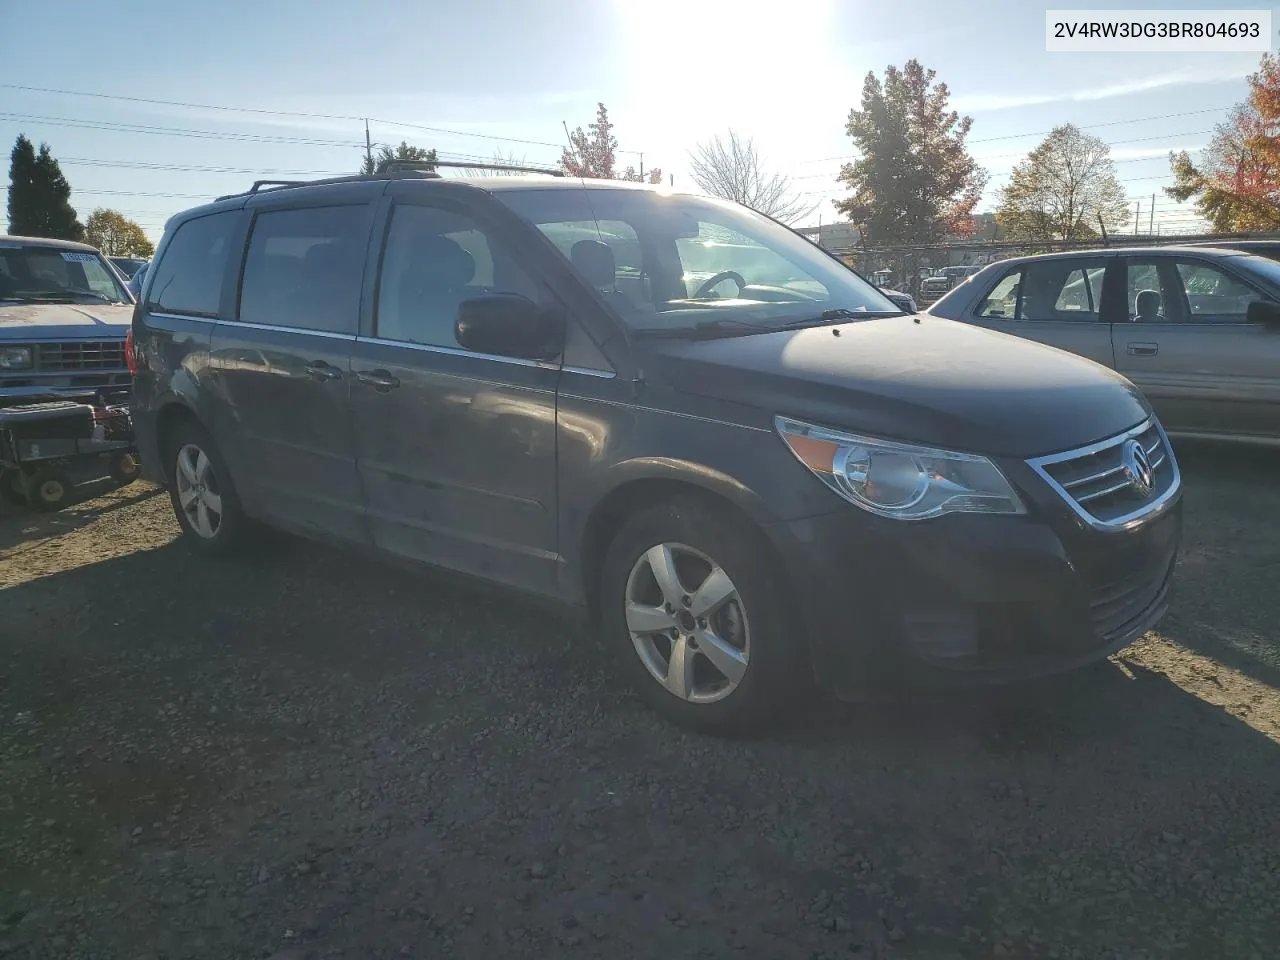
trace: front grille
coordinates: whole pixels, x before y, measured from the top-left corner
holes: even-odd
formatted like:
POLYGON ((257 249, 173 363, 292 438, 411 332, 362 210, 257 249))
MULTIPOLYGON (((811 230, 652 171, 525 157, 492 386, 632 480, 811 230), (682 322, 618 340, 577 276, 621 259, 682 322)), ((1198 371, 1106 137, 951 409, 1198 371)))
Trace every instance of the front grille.
POLYGON ((1101 528, 1115 528, 1128 526, 1159 509, 1175 496, 1180 486, 1180 476, 1172 449, 1163 431, 1153 419, 1116 437, 1077 450, 1030 460, 1030 464, 1066 501, 1071 508, 1090 525, 1101 528), (1132 440, 1139 445, 1151 468, 1151 490, 1142 490, 1135 480, 1132 457, 1127 455, 1132 440))
POLYGON ((1173 559, 1167 558, 1159 564, 1094 589, 1090 598, 1091 621, 1097 634, 1107 639, 1119 638, 1147 620, 1152 610, 1166 599, 1173 559))
POLYGON ((36 370, 47 371, 113 370, 125 368, 124 340, 104 341, 72 341, 37 344, 36 370))

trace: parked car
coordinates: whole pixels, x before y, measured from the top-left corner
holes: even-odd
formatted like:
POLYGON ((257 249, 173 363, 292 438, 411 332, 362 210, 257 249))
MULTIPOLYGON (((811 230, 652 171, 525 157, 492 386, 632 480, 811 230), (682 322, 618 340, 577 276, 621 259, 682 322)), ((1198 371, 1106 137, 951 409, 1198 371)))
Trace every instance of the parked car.
POLYGON ((16 236, 0 236, 0 405, 50 396, 82 396, 88 391, 129 387, 130 377, 123 350, 134 302, 116 272, 95 248, 81 243, 16 236))
POLYGON ((131 279, 141 267, 145 265, 147 261, 141 258, 127 257, 109 257, 110 261, 122 274, 126 280, 131 279))
POLYGON ((1280 261, 1280 240, 1242 240, 1240 241, 1218 241, 1198 242, 1193 246, 1210 246, 1221 249, 1228 249, 1264 257, 1268 259, 1280 261))
POLYGON ((932 276, 924 278, 921 282, 921 291, 923 296, 940 296, 968 278, 979 272, 982 268, 978 266, 949 266, 936 270, 932 276))
POLYGON ((167 487, 186 542, 211 555, 244 548, 255 521, 511 587, 586 611, 643 697, 671 720, 715 732, 758 729, 810 681, 853 699, 907 686, 1005 681, 1063 670, 1103 657, 1147 630, 1163 615, 1181 526, 1181 483, 1173 452, 1142 394, 1122 377, 1069 354, 942 319, 909 317, 831 254, 742 206, 635 185, 522 178, 464 179, 400 172, 251 190, 172 217, 148 274, 128 353, 137 370, 133 414, 144 470, 167 487))
POLYGON ((128 287, 135 300, 140 300, 142 288, 149 265, 149 261, 142 264, 132 276, 129 280, 128 287))
POLYGON ((1280 441, 1280 263, 1241 252, 1198 246, 1077 251, 1011 259, 993 265, 928 308, 930 314, 1014 334, 1077 353, 1120 372, 1143 390, 1171 434, 1267 442, 1280 441))
POLYGON ((916 313, 918 309, 915 299, 908 294, 904 292, 884 287, 878 287, 881 293, 891 300, 902 310, 907 313, 912 314, 916 313))

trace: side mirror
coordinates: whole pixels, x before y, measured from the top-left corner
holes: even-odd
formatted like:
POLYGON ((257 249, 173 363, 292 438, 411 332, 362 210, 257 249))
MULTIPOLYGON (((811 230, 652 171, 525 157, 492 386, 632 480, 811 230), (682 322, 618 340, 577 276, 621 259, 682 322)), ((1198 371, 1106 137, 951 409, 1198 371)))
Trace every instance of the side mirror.
POLYGON ((1256 323, 1274 329, 1280 330, 1280 304, 1272 301, 1256 300, 1248 304, 1246 318, 1249 323, 1256 323))
POLYGON ((502 293, 473 298, 460 303, 455 329, 456 340, 464 348, 480 353, 529 359, 548 359, 560 353, 563 336, 563 322, 530 300, 518 294, 502 293))

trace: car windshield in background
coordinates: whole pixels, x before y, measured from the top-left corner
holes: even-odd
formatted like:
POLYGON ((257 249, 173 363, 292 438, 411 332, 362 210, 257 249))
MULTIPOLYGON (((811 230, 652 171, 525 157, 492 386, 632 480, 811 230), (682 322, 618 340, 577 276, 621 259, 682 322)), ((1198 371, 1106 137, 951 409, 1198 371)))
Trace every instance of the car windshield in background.
POLYGON ((100 256, 91 252, 39 246, 0 245, 0 300, 29 302, 128 303, 129 297, 114 273, 100 256))
POLYGON ((1276 291, 1280 291, 1280 262, 1267 257, 1254 254, 1249 255, 1228 262, 1242 270, 1271 284, 1276 291))
POLYGON ((867 316, 900 315, 903 311, 866 281, 802 237, 741 206, 707 199, 646 190, 576 188, 497 191, 496 196, 548 237, 588 284, 594 287, 634 331, 659 332, 713 328, 727 334, 867 316))

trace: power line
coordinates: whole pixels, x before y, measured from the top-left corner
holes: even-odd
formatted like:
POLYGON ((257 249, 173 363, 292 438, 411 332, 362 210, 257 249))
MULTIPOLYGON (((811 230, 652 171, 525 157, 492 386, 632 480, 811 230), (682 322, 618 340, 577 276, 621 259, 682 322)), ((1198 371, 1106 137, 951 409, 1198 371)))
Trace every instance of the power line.
MULTIPOLYGON (((178 107, 186 109, 199 109, 252 114, 257 115, 360 122, 368 122, 453 136, 480 138, 493 141, 552 147, 559 149, 563 148, 563 143, 501 136, 470 131, 464 131, 384 118, 316 113, 312 112, 276 110, 167 100, 156 98, 118 95, 16 84, 0 83, 0 88, 31 92, 178 107)), ((618 148, 619 153, 638 154, 642 152, 618 148)))

